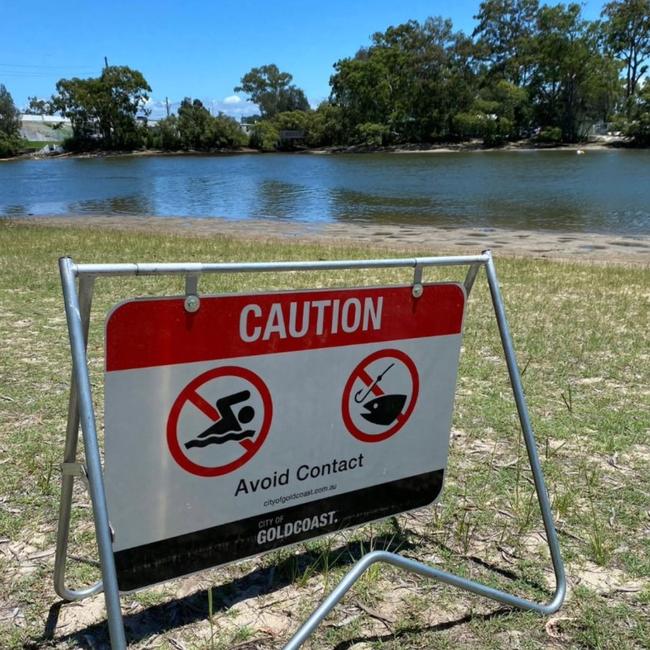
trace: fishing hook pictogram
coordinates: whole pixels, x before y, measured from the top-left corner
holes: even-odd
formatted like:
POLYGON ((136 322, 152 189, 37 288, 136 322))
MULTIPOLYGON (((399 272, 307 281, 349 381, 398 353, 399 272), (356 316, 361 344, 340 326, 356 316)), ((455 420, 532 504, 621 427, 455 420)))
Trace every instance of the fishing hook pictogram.
POLYGON ((368 388, 362 398, 360 395, 363 391, 363 388, 356 392, 354 396, 354 401, 359 404, 365 401, 366 399, 377 385, 378 385, 384 376, 395 364, 393 362, 380 374, 377 377, 368 388))

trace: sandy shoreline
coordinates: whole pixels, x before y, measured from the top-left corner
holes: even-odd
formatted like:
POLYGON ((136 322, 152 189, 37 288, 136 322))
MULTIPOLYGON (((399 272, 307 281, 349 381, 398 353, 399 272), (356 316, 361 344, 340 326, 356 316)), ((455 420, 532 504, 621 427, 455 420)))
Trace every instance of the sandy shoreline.
POLYGON ((196 156, 203 157, 244 155, 248 154, 265 155, 283 154, 302 155, 389 154, 425 154, 519 152, 567 152, 610 151, 632 149, 629 139, 616 136, 594 136, 587 141, 567 144, 539 143, 529 139, 511 142, 498 146, 490 146, 477 139, 456 143, 441 143, 429 144, 417 143, 371 147, 356 145, 307 148, 266 152, 248 147, 218 149, 206 151, 190 150, 176 150, 172 151, 153 149, 126 151, 103 151, 51 153, 43 154, 37 151, 6 158, 0 158, 0 163, 21 160, 43 160, 77 158, 105 158, 124 157, 131 158, 196 156))
POLYGON ((49 216, 21 218, 15 221, 46 226, 65 226, 115 229, 151 233, 165 233, 190 236, 210 236, 219 235, 267 241, 275 240, 349 245, 370 247, 380 255, 390 249, 408 249, 419 255, 448 253, 459 254, 474 254, 490 248, 496 256, 624 264, 650 266, 650 236, 626 236, 590 233, 559 232, 486 228, 444 228, 435 226, 293 222, 273 220, 235 220, 215 217, 203 218, 135 216, 49 216))

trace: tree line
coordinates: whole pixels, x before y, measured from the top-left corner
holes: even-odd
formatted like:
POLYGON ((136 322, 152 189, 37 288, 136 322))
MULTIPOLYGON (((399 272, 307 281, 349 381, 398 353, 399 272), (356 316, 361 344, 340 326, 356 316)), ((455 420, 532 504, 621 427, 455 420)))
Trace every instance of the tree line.
MULTIPOLYGON (((370 45, 335 63, 329 98, 312 110, 303 90, 294 85, 292 76, 272 64, 254 68, 244 75, 234 91, 245 94, 259 109, 246 134, 234 119, 222 114, 213 116, 198 99, 184 98, 176 114, 158 121, 154 126, 146 126, 146 105, 151 89, 141 73, 124 66, 107 66, 96 79, 60 79, 50 100, 30 99, 30 111, 61 115, 71 120, 73 135, 65 144, 70 150, 156 148, 166 150, 210 150, 251 146, 267 151, 298 146, 381 146, 414 143, 458 142, 476 138, 491 146, 525 138, 552 143, 573 143, 585 139, 594 122, 609 122, 639 145, 650 145, 650 82, 644 80, 650 57, 650 0, 614 0, 604 5, 599 21, 587 21, 579 4, 541 5, 538 0, 485 0, 478 8, 475 28, 471 36, 455 30, 450 19, 429 18, 421 22, 413 20, 372 35, 370 45)), ((0 85, 0 150, 16 145, 15 116, 4 106, 8 92, 0 85)))

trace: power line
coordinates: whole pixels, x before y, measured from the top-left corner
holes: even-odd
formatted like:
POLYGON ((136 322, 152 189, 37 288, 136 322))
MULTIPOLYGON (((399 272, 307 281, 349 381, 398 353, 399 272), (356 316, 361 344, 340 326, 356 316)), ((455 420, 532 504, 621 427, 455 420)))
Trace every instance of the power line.
POLYGON ((37 64, 9 63, 0 62, 0 67, 23 68, 28 68, 44 70, 70 70, 91 71, 95 68, 73 66, 45 65, 37 64))
POLYGON ((55 71, 44 73, 46 72, 31 72, 4 70, 0 69, 0 76, 12 76, 29 77, 33 77, 52 78, 53 76, 57 76, 57 73, 55 71))

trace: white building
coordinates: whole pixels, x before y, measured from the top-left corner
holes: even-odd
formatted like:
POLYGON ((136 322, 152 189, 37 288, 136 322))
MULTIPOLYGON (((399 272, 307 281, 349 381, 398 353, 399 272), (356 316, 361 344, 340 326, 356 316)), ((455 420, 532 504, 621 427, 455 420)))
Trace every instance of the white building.
POLYGON ((58 116, 20 114, 21 125, 20 132, 21 137, 32 141, 55 142, 61 142, 72 134, 71 123, 69 119, 58 116))

